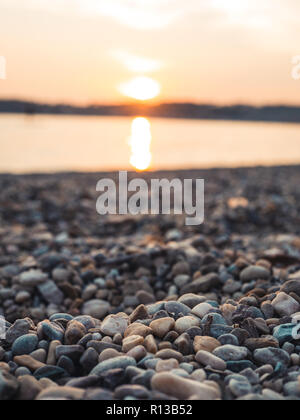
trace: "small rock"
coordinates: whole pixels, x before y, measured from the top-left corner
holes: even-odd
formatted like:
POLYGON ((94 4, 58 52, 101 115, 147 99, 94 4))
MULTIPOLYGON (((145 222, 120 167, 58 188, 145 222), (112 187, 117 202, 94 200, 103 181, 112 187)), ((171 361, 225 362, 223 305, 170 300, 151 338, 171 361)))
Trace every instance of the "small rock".
POLYGON ((252 281, 253 280, 267 280, 270 278, 271 274, 269 270, 263 267, 259 266, 249 266, 241 272, 240 277, 240 278, 243 283, 247 283, 252 281))
POLYGON ((98 364, 95 368, 91 371, 90 376, 94 375, 98 376, 102 373, 108 370, 115 369, 126 369, 126 367, 131 366, 136 366, 136 360, 130 357, 126 356, 121 356, 113 359, 107 360, 98 364))
POLYGON ((103 319, 103 317, 107 315, 110 309, 110 304, 106 301, 94 299, 83 304, 82 313, 85 315, 87 315, 97 319, 103 319))
POLYGON ((180 318, 176 321, 175 326, 175 330, 180 334, 181 334, 188 330, 189 328, 196 327, 200 326, 200 320, 195 317, 191 316, 187 316, 180 318))
POLYGON ((194 349, 196 353, 200 351, 206 351, 210 353, 211 353, 217 348, 221 346, 221 343, 217 340, 211 337, 209 337, 203 336, 205 337, 200 336, 196 336, 194 340, 194 349))
POLYGON ((221 371, 225 371, 227 367, 225 361, 221 359, 208 352, 204 351, 199 351, 196 355, 196 361, 200 363, 206 367, 210 367, 213 369, 221 371))
POLYGON ((106 335, 109 336, 113 337, 115 334, 119 333, 123 336, 128 326, 129 320, 127 317, 120 315, 109 315, 109 316, 105 318, 101 326, 101 332, 106 335))
POLYGON ((248 356, 248 349, 244 347, 239 347, 230 345, 227 345, 219 347, 213 351, 213 354, 218 357, 227 362, 230 361, 240 361, 246 359, 248 356))
POLYGON ((38 338, 36 335, 32 334, 28 334, 18 338, 14 343, 12 347, 12 352, 14 356, 28 355, 37 349, 38 343, 38 338))
POLYGON ((279 349, 271 348, 268 348, 264 349, 259 349, 254 352, 254 357, 255 361, 256 361, 262 365, 271 365, 275 367, 276 367, 278 363, 281 363, 288 366, 290 363, 290 356, 286 351, 279 349))
POLYGON ((161 318, 151 322, 150 327, 153 331, 156 336, 160 338, 161 338, 165 337, 167 333, 173 329, 175 325, 175 322, 173 318, 161 318))
POLYGON ((282 292, 277 295, 277 297, 273 300, 272 304, 275 310, 279 315, 283 317, 285 316, 289 316, 299 311, 300 309, 300 304, 294 299, 285 293, 282 292))

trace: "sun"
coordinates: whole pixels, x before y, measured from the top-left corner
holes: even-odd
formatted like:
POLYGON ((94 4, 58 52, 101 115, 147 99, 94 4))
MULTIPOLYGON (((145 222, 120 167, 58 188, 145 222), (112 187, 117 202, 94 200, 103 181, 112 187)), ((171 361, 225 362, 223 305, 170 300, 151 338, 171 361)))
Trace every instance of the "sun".
POLYGON ((161 90, 160 84, 155 80, 149 77, 142 76, 138 76, 123 84, 119 88, 120 92, 125 96, 138 100, 143 101, 150 100, 156 98, 159 94, 161 90))
POLYGON ((152 137, 151 130, 151 125, 148 119, 141 117, 137 117, 132 121, 131 134, 129 141, 130 146, 131 150, 131 155, 130 162, 133 167, 140 171, 146 171, 150 166, 152 161, 151 146, 152 137))

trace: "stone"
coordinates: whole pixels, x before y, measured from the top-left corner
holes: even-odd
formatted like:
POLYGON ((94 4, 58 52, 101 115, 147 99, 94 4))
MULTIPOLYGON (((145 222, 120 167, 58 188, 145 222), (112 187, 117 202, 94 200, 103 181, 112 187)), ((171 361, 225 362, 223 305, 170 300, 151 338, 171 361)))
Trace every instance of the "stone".
POLYGON ((221 284, 221 281, 218 275, 214 273, 210 273, 195 280, 191 283, 186 285, 181 289, 181 293, 184 294, 191 293, 195 294, 200 293, 206 293, 217 287, 221 284))
POLYGON ((172 317, 176 319, 181 315, 186 316, 190 314, 191 313, 191 309, 186 305, 185 305, 182 303, 174 301, 168 301, 165 305, 165 309, 172 317))
POLYGON ((22 319, 24 320, 17 320, 8 330, 6 334, 6 341, 7 341, 9 345, 11 345, 20 337, 24 335, 27 335, 32 328, 33 327, 30 321, 26 319, 22 319))
POLYGON ((47 360, 47 362, 48 365, 55 365, 56 363, 56 348, 62 344, 60 341, 56 340, 55 340, 50 343, 47 360))
POLYGON ((208 323, 210 323, 210 325, 222 325, 227 326, 227 323, 223 316, 217 313, 211 313, 204 316, 204 317, 201 322, 202 325, 204 325, 208 323))
POLYGON ((172 330, 175 326, 175 322, 173 318, 160 318, 150 323, 150 327, 154 333, 157 337, 161 338, 165 337, 168 332, 172 330))
POLYGON ((16 378, 7 372, 3 370, 0 370, 0 400, 3 401, 11 400, 16 394, 19 388, 19 384, 16 378))
POLYGON ((25 291, 21 291, 16 295, 15 300, 15 302, 19 304, 22 304, 28 301, 28 299, 29 301, 31 296, 29 292, 25 291))
POLYGON ((35 270, 33 269, 22 273, 19 277, 19 282, 22 286, 27 287, 34 287, 40 285, 48 280, 48 275, 44 273, 40 270, 35 270))
POLYGON ((53 304, 59 305, 63 304, 64 296, 62 292, 51 279, 47 281, 38 286, 38 289, 40 293, 45 300, 47 302, 53 304))
POLYGON ((129 366, 136 366, 136 361, 134 358, 126 356, 121 356, 113 359, 107 360, 98 364, 95 368, 91 371, 90 376, 97 375, 95 376, 99 376, 104 372, 113 369, 125 369, 129 366))
POLYGON ((273 333, 274 338, 278 340, 279 344, 282 346, 284 343, 293 341, 293 332, 295 328, 295 324, 286 324, 282 325, 278 325, 280 326, 274 328, 273 333))
POLYGON ((226 334, 221 336, 220 336, 218 340, 222 346, 226 345, 230 345, 239 346, 239 341, 237 337, 235 335, 231 334, 226 334))
POLYGON ((206 315, 212 310, 214 309, 213 306, 208 303, 204 302, 196 306, 192 309, 192 313, 201 319, 206 315))
POLYGON ((180 334, 184 333, 184 332, 193 327, 199 327, 200 325, 200 320, 195 317, 191 316, 187 316, 180 318, 176 321, 175 326, 175 330, 180 334))
POLYGON ((129 322, 129 318, 123 315, 109 315, 109 316, 105 318, 101 325, 101 332, 105 335, 113 337, 115 334, 119 333, 123 336, 128 326, 129 322))
POLYGON ((60 345, 56 347, 56 359, 58 359, 63 356, 67 356, 68 357, 73 361, 78 361, 84 352, 84 348, 82 346, 78 345, 60 345))
POLYGON ((287 281, 281 288, 280 291, 285 293, 287 294, 294 293, 299 296, 300 296, 300 277, 299 279, 295 279, 287 281))
POLYGON ((300 310, 300 305, 295 299, 283 292, 282 292, 277 295, 277 297, 272 301, 272 305, 277 313, 282 317, 286 316, 290 316, 300 310))
POLYGON ((125 339, 131 335, 137 335, 141 336, 145 338, 148 335, 154 334, 151 328, 145 325, 136 322, 128 326, 124 334, 125 339))
POLYGON ((254 280, 268 280, 271 276, 271 274, 269 270, 263 267, 259 266, 249 266, 242 271, 240 275, 240 280, 244 283, 248 283, 254 280))
POLYGON ((178 369, 179 368, 179 364, 178 360, 174 359, 168 359, 166 360, 159 360, 156 366, 156 372, 158 373, 162 372, 171 371, 174 369, 178 369))
POLYGON ((149 315, 146 306, 142 304, 143 305, 139 305, 132 313, 129 318, 131 323, 133 323, 138 320, 144 320, 149 318, 149 315))
POLYGON ((231 379, 228 386, 229 389, 234 396, 238 398, 246 395, 251 394, 252 390, 251 384, 245 381, 239 381, 235 379, 231 379))
POLYGON ((254 357, 255 361, 259 363, 261 365, 271 365, 274 367, 276 367, 278 363, 282 363, 284 365, 288 366, 290 363, 290 355, 285 351, 281 349, 271 348, 267 348, 265 349, 259 349, 254 352, 254 357))
POLYGON ((98 354, 95 349, 91 348, 88 348, 81 357, 80 360, 80 364, 85 372, 88 373, 98 364, 98 354))
POLYGON ((210 367, 215 370, 224 371, 226 370, 226 363, 221 359, 208 352, 202 350, 197 353, 195 358, 197 362, 201 363, 203 365, 207 368, 208 367, 210 367))
POLYGON ((217 348, 221 346, 221 343, 217 340, 212 337, 204 336, 196 336, 194 340, 194 349, 196 353, 200 351, 206 351, 210 353, 211 353, 217 348))
POLYGON ((40 392, 36 399, 37 401, 58 400, 83 400, 84 395, 85 391, 81 389, 64 386, 65 387, 50 387, 40 392))
POLYGON ((248 349, 244 347, 239 347, 230 345, 226 345, 224 346, 219 347, 213 351, 213 354, 218 357, 227 362, 230 361, 240 361, 248 358, 248 349))
POLYGON ((145 357, 146 357, 147 353, 147 352, 144 346, 140 345, 135 347, 134 348, 127 352, 127 356, 132 357, 137 361, 139 361, 145 357))
POLYGON ((156 354, 158 350, 158 348, 155 340, 153 336, 154 335, 149 335, 145 338, 144 343, 144 345, 148 352, 151 353, 156 354))
POLYGON ((83 324, 82 324, 77 321, 73 320, 68 323, 66 330, 64 340, 67 345, 72 345, 77 344, 80 340, 80 339, 84 337, 87 331, 83 324))
POLYGON ((12 347, 12 352, 14 356, 28 355, 37 349, 38 343, 38 337, 34 334, 28 334, 20 337, 15 341, 12 347))
POLYGON ((179 363, 182 363, 184 360, 184 358, 182 354, 172 349, 165 349, 158 351, 156 354, 156 358, 166 360, 172 359, 176 359, 179 363))
POLYGON ((144 343, 144 338, 141 336, 136 335, 131 335, 123 340, 122 349, 122 351, 126 353, 135 347, 140 345, 144 343))
POLYGON ((55 381, 56 380, 66 375, 66 371, 58 366, 53 366, 47 365, 41 368, 40 368, 34 372, 34 377, 38 380, 39 380, 43 378, 47 378, 55 381))
POLYGON ((277 340, 272 337, 268 337, 264 338, 251 338, 246 340, 244 344, 251 352, 256 351, 254 350, 259 349, 271 347, 278 348, 279 346, 278 340, 277 340))
POLYGON ((40 392, 41 392, 43 388, 41 384, 33 376, 25 375, 27 376, 23 376, 18 379, 19 385, 18 400, 26 401, 35 400, 35 399, 40 392))
POLYGON ((151 383, 152 389, 163 393, 171 396, 180 400, 187 400, 193 396, 197 396, 197 400, 216 400, 221 398, 221 393, 219 389, 215 387, 200 383, 200 382, 180 377, 175 375, 171 373, 164 373, 158 373, 153 376, 151 383))
POLYGON ((207 300, 206 299, 204 296, 200 296, 196 294, 190 293, 189 293, 182 295, 178 300, 178 302, 182 303, 191 308, 192 309, 199 304, 203 303, 207 300))
POLYGON ((107 302, 103 300, 96 299, 84 303, 83 307, 82 308, 82 314, 87 315, 100 320, 107 315, 110 309, 110 304, 107 302))
POLYGON ((31 353, 30 354, 31 357, 38 361, 42 363, 46 363, 47 353, 48 352, 44 349, 38 349, 31 353))
POLYGON ((117 400, 122 400, 126 398, 127 397, 132 397, 139 400, 144 400, 149 399, 150 395, 150 393, 144 386, 138 385, 123 385, 115 389, 114 396, 117 400))
POLYGON ((44 337, 51 341, 58 341, 62 342, 63 341, 65 332, 63 328, 53 322, 47 321, 43 321, 43 322, 39 324, 39 325, 42 330, 44 337))
POLYGON ((18 356, 14 357, 14 361, 17 365, 28 368, 29 370, 33 372, 45 366, 45 364, 35 359, 28 355, 21 355, 23 356, 18 356))

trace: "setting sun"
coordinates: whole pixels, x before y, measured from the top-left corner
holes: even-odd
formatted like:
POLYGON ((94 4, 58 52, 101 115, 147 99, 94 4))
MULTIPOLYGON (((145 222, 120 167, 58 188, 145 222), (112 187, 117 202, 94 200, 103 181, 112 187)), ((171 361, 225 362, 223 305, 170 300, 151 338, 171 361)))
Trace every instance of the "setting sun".
POLYGON ((131 157, 130 162, 132 166, 138 170, 143 171, 149 168, 152 160, 151 147, 152 136, 151 133, 151 127, 150 123, 146 118, 138 117, 133 120, 132 124, 130 141, 131 153, 131 157))
POLYGON ((126 96, 134 99, 143 101, 153 99, 159 95, 161 89, 159 83, 153 79, 149 77, 139 76, 141 77, 136 77, 132 79, 128 82, 121 85, 120 90, 121 93, 126 96))

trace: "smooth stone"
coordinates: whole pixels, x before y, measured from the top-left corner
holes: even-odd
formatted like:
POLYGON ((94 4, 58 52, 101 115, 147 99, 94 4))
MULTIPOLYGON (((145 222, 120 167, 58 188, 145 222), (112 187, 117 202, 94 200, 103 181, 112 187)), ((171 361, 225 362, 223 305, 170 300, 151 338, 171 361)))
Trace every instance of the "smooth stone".
POLYGON ((221 284, 221 281, 218 275, 214 273, 210 273, 195 280, 191 283, 184 286, 181 290, 181 294, 194 293, 192 294, 202 293, 206 293, 217 287, 221 284))
POLYGON ((57 364, 57 366, 63 369, 71 376, 73 376, 74 375, 76 370, 73 362, 69 357, 65 356, 61 356, 58 361, 57 364))
POLYGON ((158 303, 151 304, 146 306, 147 311, 149 315, 154 315, 161 310, 164 310, 165 306, 165 302, 156 302, 158 303))
POLYGON ((73 316, 72 316, 68 314, 62 313, 58 313, 53 315, 49 318, 50 322, 53 322, 59 320, 72 321, 74 319, 73 316))
POLYGON ((192 314, 196 315, 197 316, 201 319, 205 317, 210 311, 214 309, 213 306, 205 302, 199 304, 192 309, 192 314))
POLYGON ((232 332, 233 328, 225 325, 211 325, 210 330, 210 332, 211 336, 217 339, 219 339, 219 337, 226 334, 230 334, 232 332))
POLYGON ((84 352, 84 348, 82 346, 76 345, 60 345, 56 347, 56 358, 58 359, 63 356, 67 356, 68 357, 72 360, 74 361, 78 361, 84 352))
POLYGON ((268 348, 264 349, 259 349, 254 352, 254 357, 255 361, 262 365, 271 365, 274 367, 276 367, 278 363, 282 363, 284 365, 288 366, 290 363, 290 355, 285 351, 281 349, 271 348, 268 348))
POLYGON ((39 324, 42 328, 43 334, 48 340, 53 341, 58 341, 62 342, 64 338, 64 334, 65 332, 62 327, 61 327, 54 323, 47 321, 43 321, 43 322, 39 324))
POLYGON ((206 324, 212 319, 211 325, 222 325, 226 326, 228 325, 224 317, 217 313, 209 313, 202 319, 201 324, 204 325, 206 324))
POLYGON ((215 387, 209 386, 196 381, 184 378, 174 375, 170 373, 158 373, 153 376, 151 383, 152 389, 158 391, 176 398, 180 400, 187 400, 191 397, 195 395, 197 396, 198 400, 216 400, 221 398, 221 394, 220 390, 215 387))
POLYGON ((110 309, 110 304, 104 300, 96 299, 84 303, 82 310, 83 315, 91 316, 92 317, 96 319, 103 319, 103 317, 107 315, 110 309))
POLYGON ((144 400, 149 398, 150 397, 150 393, 144 386, 138 385, 123 385, 115 389, 114 396, 117 400, 122 400, 126 397, 131 396, 139 400, 144 400))
POLYGON ((195 360, 200 363, 206 367, 210 367, 215 370, 224 371, 226 370, 226 363, 221 359, 208 352, 204 351, 199 351, 196 355, 195 360))
POLYGON ((31 376, 32 374, 30 370, 28 368, 24 367, 20 367, 15 370, 14 375, 17 378, 19 378, 23 376, 29 376, 27 375, 31 376))
POLYGON ((65 336, 65 344, 70 345, 74 345, 78 343, 86 334, 87 331, 84 325, 75 320, 71 320, 68 324, 66 329, 65 336))
POLYGON ((119 333, 123 336, 127 328, 129 323, 129 319, 127 317, 120 315, 109 315, 109 316, 105 318, 101 325, 101 332, 105 335, 113 337, 114 335, 119 333))
POLYGON ((30 356, 34 358, 36 360, 42 363, 46 363, 47 355, 47 351, 43 349, 38 349, 31 353, 30 356))
POLYGON ((171 349, 165 349, 158 351, 156 354, 156 358, 160 359, 167 360, 174 358, 174 359, 178 360, 179 363, 182 363, 184 360, 184 358, 182 354, 175 350, 171 349))
POLYGON ((30 293, 26 291, 21 291, 16 295, 15 300, 15 302, 19 304, 22 304, 28 301, 31 297, 30 293))
POLYGON ((239 373, 246 369, 250 369, 255 370, 256 368, 256 367, 252 362, 247 360, 242 360, 244 361, 233 361, 227 362, 227 370, 228 370, 234 373, 239 373))
POLYGON ((153 333, 152 329, 151 328, 147 326, 136 322, 130 325, 129 326, 126 330, 124 334, 125 339, 126 338, 132 335, 136 335, 141 336, 145 338, 148 335, 152 335, 153 333))
POLYGON ((126 356, 121 356, 113 359, 107 360, 98 364, 91 372, 89 376, 94 375, 98 376, 102 373, 108 370, 115 369, 125 369, 129 366, 136 366, 136 361, 134 358, 126 356))
POLYGON ((299 296, 300 296, 300 279, 294 279, 288 281, 281 287, 280 291, 285 293, 287 294, 294 293, 299 296))
POLYGON ((200 320, 195 318, 195 317, 190 316, 186 316, 181 318, 180 318, 176 321, 175 326, 175 330, 180 334, 184 333, 184 332, 193 327, 199 327, 200 325, 200 320))
POLYGON ((33 269, 22 273, 19 277, 19 282, 22 286, 27 287, 34 287, 39 285, 47 281, 48 279, 48 275, 44 273, 40 270, 35 270, 33 269))
POLYGON ((181 315, 186 316, 190 314, 191 313, 191 309, 186 305, 182 303, 174 301, 167 301, 165 305, 165 310, 172 316, 176 318, 181 314, 181 315))
POLYGON ((98 364, 98 360, 99 356, 96 350, 92 348, 88 348, 81 357, 80 360, 80 364, 86 373, 88 373, 98 364))
POLYGON ((129 357, 133 357, 136 361, 139 361, 144 358, 147 354, 146 348, 141 345, 139 345, 127 352, 127 356, 129 357))
POLYGON ((228 387, 233 395, 238 398, 249 394, 252 392, 252 388, 250 383, 245 382, 241 382, 235 379, 231 379, 229 383, 228 387))
POLYGON ((246 340, 245 343, 245 347, 246 347, 251 351, 253 352, 254 351, 257 349, 259 349, 271 347, 278 348, 279 346, 278 340, 272 337, 268 337, 264 338, 251 338, 246 340))
POLYGON ((61 305, 62 304, 64 299, 64 295, 62 292, 56 285, 52 280, 49 280, 38 286, 38 289, 40 293, 45 300, 46 302, 57 305, 61 305))
POLYGON ((9 345, 11 345, 20 337, 28 334, 28 332, 32 329, 32 325, 30 321, 26 319, 22 319, 24 320, 18 320, 7 330, 6 335, 6 340, 9 345))
POLYGON ((28 368, 29 370, 33 372, 45 366, 45 364, 35 359, 28 355, 21 355, 23 356, 18 356, 14 357, 14 361, 17 365, 28 368))
POLYGON ((169 359, 167 360, 159 360, 157 364, 156 365, 156 372, 158 373, 167 371, 171 371, 174 369, 178 369, 179 367, 179 363, 177 359, 169 359))
POLYGON ((28 401, 33 400, 37 397, 37 396, 42 390, 43 389, 41 384, 32 376, 26 375, 28 376, 23 376, 18 379, 19 384, 20 386, 18 394, 18 400, 28 401))
POLYGON ((91 316, 87 315, 82 315, 75 318, 74 317, 74 321, 76 321, 82 324, 86 329, 88 331, 91 329, 95 328, 98 321, 91 316))
POLYGON ((237 337, 232 334, 226 334, 221 336, 220 336, 218 340, 222 346, 227 345, 239 346, 239 341, 237 337))
POLYGON ((28 355, 37 349, 38 343, 38 338, 36 335, 32 334, 28 334, 18 338, 14 343, 12 347, 12 352, 14 356, 28 355))
POLYGON ((300 398, 300 385, 298 381, 292 381, 294 382, 289 382, 284 385, 283 389, 284 391, 284 395, 287 396, 300 398))
POLYGON ((206 298, 202 296, 197 295, 192 293, 188 293, 181 296, 178 300, 179 303, 183 303, 184 304, 192 309, 196 306, 200 304, 205 302, 206 298))
POLYGON ((65 386, 76 388, 85 389, 93 387, 97 387, 95 386, 99 385, 99 377, 95 376, 84 376, 86 377, 74 378, 67 382, 65 386))
POLYGON ((52 366, 48 365, 39 369, 34 372, 34 377, 39 380, 43 378, 47 378, 53 380, 59 379, 60 378, 66 375, 66 371, 63 369, 57 366, 52 366))
POLYGON ((161 338, 165 337, 168 332, 172 330, 175 326, 175 322, 174 319, 169 317, 170 318, 161 318, 151 322, 150 327, 154 333, 157 337, 161 338))
POLYGON ((263 267, 259 266, 249 266, 242 271, 240 275, 240 279, 243 283, 247 283, 252 281, 253 280, 267 280, 270 278, 271 274, 269 270, 263 267))
POLYGON ((196 353, 202 350, 211 353, 217 348, 221 346, 221 344, 219 341, 212 337, 204 336, 205 337, 200 336, 196 336, 194 340, 194 349, 196 353))
POLYGON ((47 360, 47 364, 50 365, 55 365, 56 363, 56 348, 62 344, 60 341, 55 340, 50 343, 49 348, 47 360))
POLYGON ((233 346, 231 345, 226 345, 216 348, 213 352, 214 355, 220 358, 226 362, 231 361, 240 361, 248 358, 248 349, 244 347, 233 346))
POLYGON ((133 323, 138 320, 143 320, 148 319, 149 315, 147 309, 145 305, 141 304, 133 311, 129 318, 131 323, 133 323))
POLYGON ((282 292, 277 295, 277 297, 272 301, 272 305, 277 313, 282 317, 286 316, 290 316, 300 310, 300 304, 293 298, 285 293, 282 292))
POLYGON ((0 400, 4 401, 5 400, 11 400, 16 394, 18 390, 19 386, 19 384, 16 378, 7 372, 3 370, 0 370, 0 400))
POLYGON ((60 399, 69 400, 82 400, 84 396, 85 391, 81 389, 64 386, 65 387, 53 387, 47 388, 47 389, 40 392, 36 399, 37 401, 50 400, 62 400, 60 399))
POLYGON ((128 352, 135 347, 136 347, 143 344, 144 343, 144 339, 142 336, 136 335, 131 335, 123 340, 122 349, 122 351, 126 353, 128 352))
POLYGON ((145 338, 144 343, 144 345, 147 351, 150 353, 156 354, 156 353, 158 350, 158 348, 155 340, 153 336, 154 335, 149 335, 145 338))

